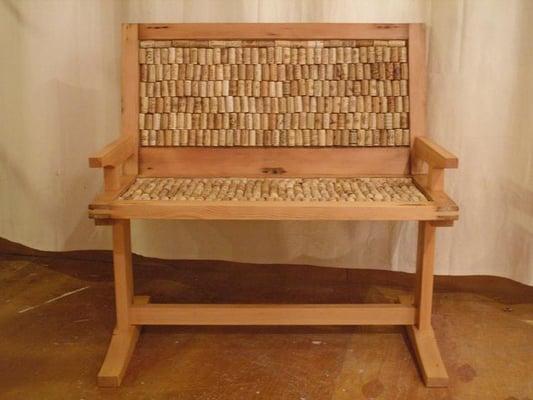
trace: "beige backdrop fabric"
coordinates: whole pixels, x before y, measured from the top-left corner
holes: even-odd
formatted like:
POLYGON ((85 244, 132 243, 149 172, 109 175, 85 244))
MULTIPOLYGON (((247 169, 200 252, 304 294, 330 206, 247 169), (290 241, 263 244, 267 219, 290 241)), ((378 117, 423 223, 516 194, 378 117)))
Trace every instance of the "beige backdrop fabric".
MULTIPOLYGON (((447 191, 461 206, 461 220, 451 229, 438 229, 437 254, 437 274, 495 274, 533 285, 533 73, 533 24, 533 1, 479 0, 461 1, 431 0, 313 0, 217 0, 149 1, 73 0, 57 1, 4 0, 0 2, 1 83, 0 112, 0 237, 43 250, 110 249, 110 228, 96 227, 87 218, 86 206, 101 187, 101 172, 87 169, 87 156, 117 136, 119 129, 119 38, 121 22, 425 22, 429 28, 429 134, 460 157, 460 170, 447 173, 447 191)), ((367 267, 413 271, 416 225, 412 223, 286 222, 200 222, 139 221, 134 223, 134 252, 160 258, 219 259, 263 263, 305 263, 328 266, 367 267)))

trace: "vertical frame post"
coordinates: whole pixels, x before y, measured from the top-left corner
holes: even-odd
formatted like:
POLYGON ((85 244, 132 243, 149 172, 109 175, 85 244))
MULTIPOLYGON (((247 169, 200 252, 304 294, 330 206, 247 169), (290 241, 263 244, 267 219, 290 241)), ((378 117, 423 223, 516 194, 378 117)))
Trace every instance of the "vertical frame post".
POLYGON ((431 221, 419 221, 417 260, 416 282, 414 303, 416 310, 415 325, 407 326, 407 332, 414 349, 420 371, 426 386, 431 387, 446 387, 449 380, 446 369, 442 360, 431 322, 433 287, 434 271, 435 227, 431 221))
MULTIPOLYGON (((130 220, 113 220, 112 224, 113 232, 113 263, 115 283, 116 325, 104 362, 98 374, 98 385, 104 387, 118 387, 124 376, 140 333, 141 327, 130 324, 130 309, 134 301, 132 262, 130 224, 130 220)), ((140 297, 136 299, 136 304, 142 304, 148 302, 148 297, 140 297)))
POLYGON ((424 330, 431 328, 431 319, 434 275, 435 228, 430 222, 422 221, 419 222, 417 258, 416 283, 414 304, 417 309, 417 329, 424 330))
MULTIPOLYGON (((424 24, 409 24, 408 33, 408 56, 409 78, 409 115, 410 139, 411 151, 413 147, 415 136, 425 136, 427 133, 427 72, 426 61, 426 30, 424 24)), ((411 156, 411 174, 416 173, 417 165, 415 165, 414 157, 411 156)))
POLYGON ((129 220, 114 220, 112 225, 113 233, 113 269, 114 267, 116 313, 117 327, 118 330, 126 330, 130 328, 129 319, 129 309, 133 301, 133 280, 132 265, 131 242, 131 229, 129 220))
POLYGON ((125 162, 124 168, 126 175, 138 175, 138 154, 139 134, 138 129, 139 107, 139 33, 139 24, 122 24, 122 48, 121 69, 122 73, 121 84, 121 131, 122 135, 133 135, 137 149, 133 156, 125 162))

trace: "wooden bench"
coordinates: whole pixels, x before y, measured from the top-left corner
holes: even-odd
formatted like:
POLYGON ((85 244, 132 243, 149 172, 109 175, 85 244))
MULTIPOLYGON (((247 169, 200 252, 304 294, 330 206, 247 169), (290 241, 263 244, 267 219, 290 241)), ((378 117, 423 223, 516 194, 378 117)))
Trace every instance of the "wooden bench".
POLYGON ((422 24, 125 24, 122 29, 122 131, 120 137, 89 160, 91 167, 103 167, 105 188, 88 209, 97 224, 112 225, 117 325, 97 381, 102 386, 119 386, 143 325, 406 325, 426 386, 445 386, 448 380, 431 325, 435 227, 451 226, 458 217, 458 207, 444 192, 444 168, 457 168, 458 159, 426 137, 426 101, 425 30, 422 24), (394 304, 219 304, 151 304, 147 296, 134 296, 130 240, 130 219, 292 220, 419 220, 417 274, 414 302, 408 300, 394 304))

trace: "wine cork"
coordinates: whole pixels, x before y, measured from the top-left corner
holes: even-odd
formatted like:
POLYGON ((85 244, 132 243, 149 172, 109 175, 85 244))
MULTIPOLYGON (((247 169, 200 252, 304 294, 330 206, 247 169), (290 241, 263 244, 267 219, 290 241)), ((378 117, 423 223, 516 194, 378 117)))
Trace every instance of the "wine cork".
POLYGON ((165 132, 163 131, 155 131, 156 133, 156 141, 155 145, 158 146, 164 146, 165 144, 165 132))
POLYGON ((393 129, 389 129, 388 131, 387 129, 387 143, 385 143, 389 146, 394 146, 395 142, 395 132, 393 129))
POLYGON ((410 133, 408 129, 404 129, 403 132, 403 136, 402 145, 406 146, 410 145, 410 133))
POLYGON ((151 114, 157 112, 156 107, 156 98, 148 98, 148 107, 147 112, 151 114))

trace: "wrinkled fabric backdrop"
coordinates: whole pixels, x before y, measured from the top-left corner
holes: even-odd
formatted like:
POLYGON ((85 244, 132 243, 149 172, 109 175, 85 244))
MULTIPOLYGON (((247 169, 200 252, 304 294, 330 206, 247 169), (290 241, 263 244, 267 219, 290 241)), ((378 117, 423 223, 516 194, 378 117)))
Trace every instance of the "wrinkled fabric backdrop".
MULTIPOLYGON (((110 249, 110 228, 94 226, 87 218, 87 205, 102 186, 101 171, 88 168, 87 157, 119 134, 119 63, 120 23, 125 22, 425 22, 429 29, 429 135, 458 155, 461 168, 447 172, 446 189, 461 207, 461 218, 453 228, 438 229, 436 273, 458 275, 480 274, 506 277, 533 285, 533 25, 533 1, 527 0, 343 0, 220 0, 146 1, 76 0, 54 1, 4 0, 0 2, 0 236, 42 250, 110 249)), ((151 257, 189 259, 217 259, 262 263, 305 263, 324 266, 365 267, 413 271, 415 262, 416 223, 322 222, 273 222, 137 221, 133 225, 133 248, 136 253, 151 257)))

